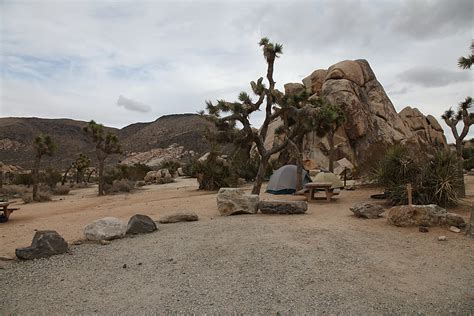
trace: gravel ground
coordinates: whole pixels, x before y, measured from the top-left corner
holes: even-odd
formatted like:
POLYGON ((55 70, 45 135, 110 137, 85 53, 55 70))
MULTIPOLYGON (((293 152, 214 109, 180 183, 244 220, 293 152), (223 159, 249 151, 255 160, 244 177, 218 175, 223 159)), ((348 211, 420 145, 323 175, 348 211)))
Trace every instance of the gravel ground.
POLYGON ((29 262, 11 263, 0 269, 0 315, 17 314, 143 314, 147 313, 270 314, 336 313, 349 314, 474 314, 474 299, 473 242, 460 234, 450 234, 446 242, 437 241, 438 231, 422 234, 414 230, 404 230, 388 226, 384 219, 364 220, 345 215, 332 222, 333 217, 325 213, 317 214, 321 220, 308 220, 316 214, 283 216, 248 215, 210 218, 196 222, 159 225, 159 232, 113 241, 110 245, 87 244, 72 246, 69 254, 29 262))

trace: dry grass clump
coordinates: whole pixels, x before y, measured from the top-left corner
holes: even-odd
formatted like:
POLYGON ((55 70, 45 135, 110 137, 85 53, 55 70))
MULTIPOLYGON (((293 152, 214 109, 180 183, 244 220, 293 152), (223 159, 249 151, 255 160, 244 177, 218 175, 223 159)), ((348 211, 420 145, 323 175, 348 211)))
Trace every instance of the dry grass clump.
POLYGON ((107 184, 106 189, 107 193, 119 193, 123 192, 128 193, 132 191, 133 190, 135 186, 135 182, 129 180, 123 179, 119 180, 115 180, 111 186, 107 184))
POLYGON ((29 195, 23 195, 22 199, 25 204, 31 203, 34 202, 44 202, 51 201, 51 195, 49 192, 43 191, 39 191, 36 200, 33 200, 32 196, 28 194, 29 195))
POLYGON ((65 185, 60 185, 62 186, 58 186, 53 189, 53 194, 58 195, 65 195, 69 194, 70 190, 70 187, 65 185))

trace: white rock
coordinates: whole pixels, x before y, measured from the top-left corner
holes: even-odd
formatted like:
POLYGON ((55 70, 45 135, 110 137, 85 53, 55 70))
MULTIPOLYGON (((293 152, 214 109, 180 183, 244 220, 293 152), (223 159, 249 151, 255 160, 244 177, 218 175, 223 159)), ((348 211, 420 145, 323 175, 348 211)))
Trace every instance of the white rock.
POLYGON ((241 213, 254 214, 258 212, 259 195, 249 194, 245 194, 244 190, 236 188, 221 188, 217 195, 217 202, 218 210, 221 215, 226 216, 234 214, 243 214, 241 213))
POLYGON ((446 236, 439 236, 438 239, 438 241, 446 241, 447 240, 446 236))
POLYGON ((177 169, 177 172, 179 176, 185 176, 185 174, 182 168, 181 167, 177 169))
POLYGON ((461 230, 458 228, 454 226, 452 226, 448 229, 451 231, 455 233, 460 233, 461 230))
POLYGON ((121 238, 126 234, 127 225, 123 222, 117 218, 113 217, 105 217, 107 218, 98 219, 84 227, 84 234, 86 239, 99 241, 102 240, 110 240, 114 239, 121 238))

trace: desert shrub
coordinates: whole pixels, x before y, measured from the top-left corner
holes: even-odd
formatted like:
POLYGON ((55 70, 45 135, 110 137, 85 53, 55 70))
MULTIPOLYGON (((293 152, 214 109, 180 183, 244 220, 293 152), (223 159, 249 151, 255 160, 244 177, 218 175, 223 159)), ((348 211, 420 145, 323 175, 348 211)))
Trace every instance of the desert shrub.
POLYGON ((202 162, 197 161, 194 163, 192 172, 195 173, 199 183, 199 189, 204 190, 217 190, 222 187, 229 187, 236 186, 238 181, 238 176, 232 169, 229 163, 222 158, 218 157, 217 153, 212 153, 211 153, 206 161, 202 162))
POLYGON ((466 170, 469 170, 474 169, 474 157, 471 157, 471 158, 464 160, 463 164, 463 168, 466 170))
POLYGON ((33 178, 31 173, 19 173, 15 175, 13 180, 13 184, 18 185, 25 185, 29 186, 33 184, 33 178))
POLYGON ((160 178, 156 180, 156 184, 163 184, 170 183, 174 182, 174 179, 172 178, 163 177, 161 178, 160 178))
POLYGON ((91 186, 89 183, 71 183, 70 186, 71 189, 78 189, 87 188, 91 186))
POLYGON ((247 181, 254 181, 256 177, 258 170, 260 162, 260 158, 259 154, 248 157, 249 156, 247 152, 240 150, 242 151, 237 151, 232 155, 231 160, 231 165, 232 171, 236 173, 239 178, 243 178, 247 181))
POLYGON ((443 206, 454 205, 457 201, 456 189, 459 185, 459 179, 456 178, 456 169, 457 159, 454 153, 443 151, 439 151, 432 155, 421 158, 417 158, 404 147, 400 145, 396 145, 388 150, 384 158, 379 162, 372 175, 376 183, 384 187, 389 193, 389 197, 393 205, 403 204, 407 204, 407 199, 406 184, 411 183, 413 187, 413 202, 416 204, 437 204, 443 206))
POLYGON ((4 185, 0 190, 0 196, 8 198, 22 197, 21 196, 29 191, 27 189, 25 186, 19 185, 4 185))
POLYGON ((138 181, 134 184, 138 187, 142 187, 146 185, 146 182, 142 180, 138 181))
POLYGON ((104 188, 108 194, 111 193, 119 193, 123 192, 127 193, 131 192, 134 188, 135 184, 134 181, 130 181, 125 179, 120 179, 122 180, 115 180, 112 185, 108 185, 104 188))
POLYGON ((142 164, 137 163, 131 166, 125 165, 119 165, 118 168, 120 171, 122 180, 123 179, 127 179, 132 181, 136 181, 143 180, 145 176, 148 172, 152 170, 148 165, 142 164))
POLYGON ((62 186, 58 186, 53 189, 53 194, 58 195, 65 195, 69 194, 70 190, 70 187, 65 185, 60 185, 62 186))
POLYGON ((43 191, 39 191, 37 195, 37 196, 36 200, 33 200, 33 197, 29 194, 27 194, 23 195, 22 199, 25 204, 33 202, 33 201, 38 202, 44 202, 51 201, 51 196, 49 192, 43 191))
POLYGON ((185 175, 196 178, 197 176, 197 171, 198 171, 200 167, 197 165, 200 163, 196 157, 188 157, 190 158, 186 159, 182 168, 185 175))
POLYGON ((166 159, 159 164, 158 169, 168 169, 171 174, 172 175, 176 174, 177 171, 181 166, 180 162, 174 159, 166 159))
POLYGON ((60 172, 52 168, 47 168, 45 172, 40 173, 40 182, 44 183, 49 186, 49 188, 53 189, 56 185, 56 184, 62 180, 62 176, 60 172))

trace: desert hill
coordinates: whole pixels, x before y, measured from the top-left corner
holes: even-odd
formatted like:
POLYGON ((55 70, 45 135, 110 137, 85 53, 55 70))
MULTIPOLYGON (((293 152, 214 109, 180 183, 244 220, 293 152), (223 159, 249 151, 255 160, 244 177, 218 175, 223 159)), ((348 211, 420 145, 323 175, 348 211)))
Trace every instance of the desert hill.
MULTIPOLYGON (((0 161, 10 165, 16 165, 26 168, 31 168, 33 161, 33 139, 41 133, 49 134, 59 146, 54 156, 44 158, 44 166, 52 164, 56 167, 63 168, 69 165, 79 153, 85 153, 94 158, 94 146, 82 131, 87 122, 68 119, 18 118, 0 118, 0 161)), ((208 150, 208 146, 203 136, 206 127, 212 127, 210 123, 195 113, 163 116, 152 122, 132 124, 121 129, 105 127, 111 131, 117 134, 122 144, 125 156, 117 156, 112 160, 117 161, 134 152, 142 152, 161 147, 165 148, 174 143, 184 147, 184 150, 192 150, 199 153, 208 150)))

